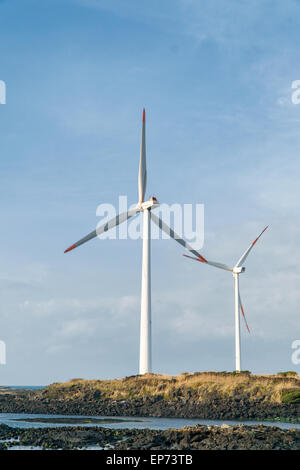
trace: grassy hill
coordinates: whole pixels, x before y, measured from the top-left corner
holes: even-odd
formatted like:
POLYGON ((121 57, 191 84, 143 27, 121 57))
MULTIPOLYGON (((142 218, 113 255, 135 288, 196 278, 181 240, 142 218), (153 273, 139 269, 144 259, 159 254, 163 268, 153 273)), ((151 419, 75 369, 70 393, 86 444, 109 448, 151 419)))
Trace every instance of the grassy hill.
POLYGON ((280 373, 276 375, 253 375, 249 373, 209 372, 196 372, 194 373, 186 373, 176 376, 170 376, 154 374, 126 377, 122 379, 108 380, 94 380, 74 379, 64 383, 53 383, 40 392, 44 398, 61 400, 66 399, 75 399, 79 400, 92 395, 97 399, 130 400, 150 397, 168 401, 180 399, 188 399, 199 402, 214 398, 233 398, 249 400, 257 400, 270 403, 300 403, 300 379, 296 373, 280 373))

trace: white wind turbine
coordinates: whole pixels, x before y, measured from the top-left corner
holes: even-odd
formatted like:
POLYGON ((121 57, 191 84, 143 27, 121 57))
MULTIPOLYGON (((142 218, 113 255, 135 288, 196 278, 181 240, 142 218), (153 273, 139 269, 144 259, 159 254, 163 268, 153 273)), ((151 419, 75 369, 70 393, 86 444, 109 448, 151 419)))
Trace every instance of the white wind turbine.
POLYGON ((140 352, 139 373, 144 374, 152 371, 151 330, 151 255, 150 251, 151 233, 151 220, 163 231, 179 243, 197 257, 201 255, 190 246, 190 245, 181 238, 157 216, 151 211, 160 205, 155 197, 151 197, 145 202, 146 182, 147 177, 146 164, 145 127, 145 108, 143 112, 142 129, 141 148, 138 181, 139 201, 135 208, 129 210, 118 215, 96 229, 64 251, 65 253, 70 251, 136 215, 143 212, 143 241, 142 264, 141 308, 140 331, 140 352))
POLYGON ((250 333, 241 299, 239 285, 239 275, 244 272, 246 268, 243 265, 250 252, 258 240, 268 227, 267 225, 263 230, 257 238, 253 242, 243 254, 237 262, 233 268, 221 263, 209 261, 205 259, 205 258, 198 254, 199 255, 195 258, 187 255, 183 255, 192 259, 215 267, 221 269, 232 272, 234 278, 235 298, 235 353, 236 371, 241 372, 241 348, 240 325, 240 317, 239 310, 241 310, 242 315, 244 319, 246 327, 249 333, 250 333))

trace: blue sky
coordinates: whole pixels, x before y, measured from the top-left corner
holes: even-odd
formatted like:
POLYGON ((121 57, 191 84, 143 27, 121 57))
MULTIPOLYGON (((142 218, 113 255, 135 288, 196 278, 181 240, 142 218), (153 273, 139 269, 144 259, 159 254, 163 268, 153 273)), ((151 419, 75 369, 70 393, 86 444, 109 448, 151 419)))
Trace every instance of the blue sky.
MULTIPOLYGON (((0 78, 7 84, 7 104, 0 106, 1 157, 0 168, 2 239, 0 254, 0 338, 7 343, 7 365, 0 367, 0 384, 42 384, 74 377, 119 377, 136 373, 138 361, 141 241, 94 241, 67 255, 62 255, 65 248, 95 227, 97 205, 103 202, 117 203, 118 195, 127 195, 130 204, 137 201, 137 181, 142 107, 147 109, 148 195, 154 194, 165 203, 203 203, 205 207, 205 240, 203 255, 231 265, 266 224, 270 227, 247 262, 247 271, 241 280, 242 294, 252 334, 243 331, 243 367, 260 373, 300 368, 291 363, 291 342, 299 338, 299 235, 299 187, 300 107, 291 103, 291 83, 300 78, 299 57, 300 1, 170 0, 157 1, 47 0, 5 0, 0 3, 0 78)), ((230 275, 186 260, 173 241, 153 241, 153 364, 155 372, 178 373, 188 370, 232 370, 234 366, 234 342, 233 285, 230 275)))

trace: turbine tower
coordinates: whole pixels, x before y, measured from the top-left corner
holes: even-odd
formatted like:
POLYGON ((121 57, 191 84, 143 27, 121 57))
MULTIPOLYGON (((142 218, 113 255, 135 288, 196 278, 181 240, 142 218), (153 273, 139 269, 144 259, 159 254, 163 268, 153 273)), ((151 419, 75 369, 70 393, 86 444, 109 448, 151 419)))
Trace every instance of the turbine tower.
POLYGON ((107 231, 110 229, 143 212, 143 241, 142 264, 141 308, 140 331, 140 350, 139 373, 143 374, 152 372, 152 350, 151 327, 151 221, 155 223, 159 228, 189 251, 196 257, 201 256, 186 241, 181 238, 166 224, 151 211, 160 205, 154 196, 145 202, 145 198, 147 175, 146 163, 145 120, 145 108, 143 111, 141 147, 138 180, 139 201, 136 207, 120 214, 101 225, 96 229, 65 250, 65 253, 70 251, 107 231))
POLYGON ((235 266, 232 268, 224 264, 210 261, 206 260, 203 256, 199 255, 195 258, 188 255, 183 255, 192 259, 215 267, 221 269, 232 272, 234 280, 235 300, 235 357, 236 371, 239 372, 241 371, 241 348, 240 325, 240 309, 247 329, 250 334, 250 330, 246 318, 244 310, 241 299, 239 285, 239 275, 244 272, 246 268, 243 265, 250 252, 256 243, 263 233, 267 230, 268 226, 263 229, 263 230, 260 234, 251 244, 248 248, 243 254, 237 262, 235 266))
POLYGON ((151 233, 150 214, 151 206, 145 205, 144 200, 146 188, 147 175, 146 166, 146 153, 145 130, 145 108, 143 111, 141 144, 140 161, 138 181, 139 195, 139 205, 142 207, 144 203, 143 216, 143 237, 142 260, 142 274, 141 297, 140 339, 140 348, 139 373, 142 374, 152 372, 152 364, 151 315, 151 233))

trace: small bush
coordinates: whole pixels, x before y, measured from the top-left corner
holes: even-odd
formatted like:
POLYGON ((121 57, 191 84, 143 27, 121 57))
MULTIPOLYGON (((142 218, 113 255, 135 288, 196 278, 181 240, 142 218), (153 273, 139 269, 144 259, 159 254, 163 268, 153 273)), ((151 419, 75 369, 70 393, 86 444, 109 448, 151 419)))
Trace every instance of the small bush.
POLYGON ((283 377, 298 377, 298 373, 295 371, 287 371, 285 372, 278 372, 277 375, 283 377))
POLYGON ((247 370, 243 370, 239 371, 235 370, 237 371, 233 371, 232 374, 235 375, 242 375, 240 374, 247 375, 251 375, 251 372, 247 370))
POLYGON ((291 404, 293 404, 300 403, 300 390, 298 389, 285 389, 287 390, 282 390, 281 395, 281 399, 282 403, 291 404))

